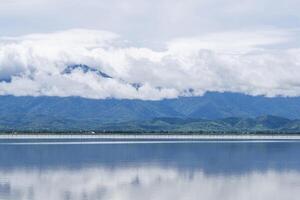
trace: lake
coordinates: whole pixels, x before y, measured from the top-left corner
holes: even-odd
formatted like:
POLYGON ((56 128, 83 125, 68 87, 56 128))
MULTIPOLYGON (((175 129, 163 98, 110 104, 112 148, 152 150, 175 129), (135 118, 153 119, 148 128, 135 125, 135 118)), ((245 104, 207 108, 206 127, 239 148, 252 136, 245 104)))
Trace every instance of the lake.
POLYGON ((0 143, 0 199, 11 200, 108 200, 201 200, 298 200, 300 196, 300 142, 296 140, 259 141, 237 140, 233 141, 207 140, 145 140, 110 140, 100 139, 95 142, 90 141, 46 140, 36 140, 30 139, 16 140, 2 139, 0 143))

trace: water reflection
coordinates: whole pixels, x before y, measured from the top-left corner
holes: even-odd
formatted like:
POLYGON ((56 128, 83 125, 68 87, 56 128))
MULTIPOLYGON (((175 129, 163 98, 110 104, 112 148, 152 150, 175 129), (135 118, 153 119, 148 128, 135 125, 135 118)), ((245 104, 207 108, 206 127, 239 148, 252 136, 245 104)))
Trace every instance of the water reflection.
POLYGON ((0 176, 2 177, 0 189, 2 199, 29 200, 41 199, 56 200, 61 200, 72 199, 76 200, 87 199, 92 200, 96 199, 137 200, 143 199, 148 200, 182 199, 197 200, 201 197, 201 199, 220 200, 230 200, 234 199, 241 200, 250 200, 285 199, 294 200, 299 199, 300 191, 300 173, 295 171, 283 172, 270 171, 262 173, 258 172, 242 175, 207 175, 200 171, 189 174, 173 169, 165 169, 162 167, 155 167, 143 166, 145 167, 117 169, 97 168, 89 168, 77 170, 65 170, 67 169, 41 171, 37 170, 18 170, 5 172, 1 171, 0 176))
POLYGON ((297 156, 300 150, 300 143, 291 144, 280 143, 276 144, 208 144, 138 145, 64 145, 54 146, 0 146, 0 199, 17 200, 97 200, 101 199, 108 200, 163 200, 167 199, 180 200, 192 200, 196 199, 215 200, 275 200, 279 199, 298 200, 300 195, 300 162, 297 156))

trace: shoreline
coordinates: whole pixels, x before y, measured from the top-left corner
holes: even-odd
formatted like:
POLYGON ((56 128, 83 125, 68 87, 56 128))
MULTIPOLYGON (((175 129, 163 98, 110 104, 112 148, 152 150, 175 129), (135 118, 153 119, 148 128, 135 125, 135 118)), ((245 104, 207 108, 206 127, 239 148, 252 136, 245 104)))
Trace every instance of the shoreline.
POLYGON ((128 140, 162 140, 160 139, 167 140, 300 140, 300 135, 228 135, 175 135, 177 134, 171 135, 150 135, 152 134, 144 135, 130 134, 126 135, 122 134, 113 134, 93 135, 89 134, 84 135, 72 134, 53 135, 49 134, 20 134, 16 135, 10 134, 0 134, 0 140, 11 139, 78 139, 82 140, 89 139, 105 139, 128 140))

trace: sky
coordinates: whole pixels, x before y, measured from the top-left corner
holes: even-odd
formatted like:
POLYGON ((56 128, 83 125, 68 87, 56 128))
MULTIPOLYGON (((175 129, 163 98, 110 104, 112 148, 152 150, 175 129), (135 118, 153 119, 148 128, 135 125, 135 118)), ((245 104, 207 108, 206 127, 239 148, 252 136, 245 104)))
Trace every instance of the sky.
POLYGON ((296 0, 277 1, 269 0, 157 0, 150 1, 142 0, 82 0, 0 0, 0 95, 33 96, 77 96, 96 99, 113 98, 155 100, 185 96, 199 96, 209 91, 224 92, 237 92, 251 95, 278 96, 300 96, 300 2, 296 0), (67 67, 85 63, 91 69, 87 71, 77 68, 68 73, 64 73, 67 67), (110 76, 111 78, 99 76, 100 71, 110 76))

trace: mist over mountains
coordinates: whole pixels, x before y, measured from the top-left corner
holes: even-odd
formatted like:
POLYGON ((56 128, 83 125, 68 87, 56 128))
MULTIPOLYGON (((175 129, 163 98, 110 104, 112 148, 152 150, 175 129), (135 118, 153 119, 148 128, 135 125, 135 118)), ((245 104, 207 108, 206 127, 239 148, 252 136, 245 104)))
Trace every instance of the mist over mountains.
POLYGON ((75 29, 45 33, 8 37, 0 37, 0 95, 29 96, 50 96, 67 97, 76 96, 93 99, 105 99, 109 98, 122 99, 157 100, 176 98, 184 96, 201 96, 207 92, 233 92, 247 94, 256 96, 261 95, 271 97, 281 96, 292 97, 300 96, 299 48, 290 45, 299 36, 299 31, 287 29, 269 28, 249 30, 230 30, 219 32, 202 34, 194 37, 172 38, 168 41, 164 41, 160 49, 135 44, 118 34, 110 31, 82 29, 75 29))
MULTIPOLYGON (((286 132, 293 133, 300 132, 300 97, 277 97, 253 96, 240 93, 226 92, 207 92, 202 96, 195 96, 156 100, 111 98, 97 99, 90 99, 81 97, 69 96, 64 97, 58 96, 19 96, 5 95, 0 96, 0 131, 55 131, 81 131, 144 132, 160 132, 164 131, 171 132, 259 132, 263 131, 276 132, 286 132)), ((62 76, 75 75, 79 73, 84 74, 88 74, 105 81, 118 81, 127 85, 137 92, 145 85, 138 82, 128 82, 114 77, 98 69, 82 64, 73 64, 65 67, 61 72, 62 76)), ((11 84, 11 79, 4 80, 3 78, 2 83, 11 84)), ((160 90, 159 86, 155 90, 160 90)), ((191 89, 190 94, 194 91, 191 89)), ((76 91, 76 87, 72 90, 76 91)))

